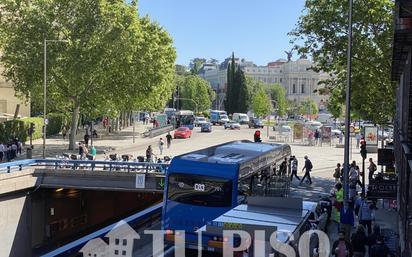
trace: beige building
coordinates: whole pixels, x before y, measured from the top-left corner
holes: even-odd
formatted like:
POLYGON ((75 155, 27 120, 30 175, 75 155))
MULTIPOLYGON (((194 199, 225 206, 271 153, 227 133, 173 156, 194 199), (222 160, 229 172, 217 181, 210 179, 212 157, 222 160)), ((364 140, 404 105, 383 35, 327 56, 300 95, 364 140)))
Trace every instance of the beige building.
POLYGON ((0 121, 13 118, 17 105, 20 104, 19 116, 24 117, 30 117, 30 103, 22 100, 16 97, 14 87, 13 89, 12 83, 6 81, 4 77, 1 74, 3 70, 2 66, 0 65, 0 121))

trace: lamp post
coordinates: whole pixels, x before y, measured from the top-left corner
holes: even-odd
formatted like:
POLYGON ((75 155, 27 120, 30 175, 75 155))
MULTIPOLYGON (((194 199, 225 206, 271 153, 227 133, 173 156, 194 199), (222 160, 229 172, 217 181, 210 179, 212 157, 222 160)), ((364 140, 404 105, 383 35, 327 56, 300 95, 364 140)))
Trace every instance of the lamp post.
POLYGON ((45 159, 46 139, 46 131, 48 120, 47 122, 46 114, 47 108, 46 110, 47 90, 47 43, 50 42, 68 42, 68 40, 50 40, 44 39, 44 79, 43 98, 44 105, 43 108, 43 119, 44 123, 43 128, 43 154, 42 152, 43 159, 45 159))
POLYGON ((348 35, 347 58, 347 80, 346 91, 345 126, 345 134, 344 157, 344 199, 346 203, 349 201, 349 184, 348 186, 349 178, 348 179, 349 172, 349 162, 350 132, 349 128, 350 124, 350 104, 351 88, 352 80, 351 82, 352 64, 352 18, 353 0, 349 0, 349 7, 348 35))

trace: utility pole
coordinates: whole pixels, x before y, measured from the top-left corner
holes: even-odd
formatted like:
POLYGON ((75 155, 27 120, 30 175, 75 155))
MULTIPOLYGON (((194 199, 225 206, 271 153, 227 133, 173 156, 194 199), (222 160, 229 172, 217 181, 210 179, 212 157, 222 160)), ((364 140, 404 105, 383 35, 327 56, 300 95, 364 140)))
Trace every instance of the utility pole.
POLYGON ((345 134, 344 157, 344 199, 346 203, 349 201, 349 177, 348 179, 349 171, 349 164, 350 130, 350 104, 351 88, 352 80, 351 82, 352 64, 352 18, 353 0, 349 0, 348 27, 348 35, 347 58, 347 80, 346 91, 345 126, 345 134))

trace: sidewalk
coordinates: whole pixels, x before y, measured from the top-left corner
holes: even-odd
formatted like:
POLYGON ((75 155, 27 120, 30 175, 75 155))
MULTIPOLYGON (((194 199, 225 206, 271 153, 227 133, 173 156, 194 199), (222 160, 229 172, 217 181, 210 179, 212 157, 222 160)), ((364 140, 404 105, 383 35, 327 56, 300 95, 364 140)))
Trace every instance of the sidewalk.
MULTIPOLYGON (((143 138, 142 134, 152 127, 151 123, 147 125, 140 123, 136 123, 135 128, 135 133, 133 133, 133 127, 129 127, 122 130, 105 135, 104 131, 100 129, 98 132, 99 138, 93 138, 93 144, 96 148, 97 152, 97 159, 104 159, 104 152, 115 152, 121 154, 128 153, 137 149, 145 149, 148 145, 158 141, 161 136, 150 138, 143 138), (135 135, 135 142, 133 145, 133 134, 135 135)), ((54 158, 65 153, 77 154, 78 150, 77 143, 84 140, 85 130, 80 128, 76 136, 76 145, 74 150, 68 150, 69 141, 67 136, 65 140, 59 135, 52 136, 46 139, 46 158, 54 158)), ((38 139, 32 141, 33 147, 32 158, 35 159, 42 158, 43 150, 43 139, 38 139)), ((25 159, 26 157, 26 148, 30 147, 27 141, 22 155, 17 157, 16 160, 25 159)), ((90 139, 89 144, 90 146, 90 139)))

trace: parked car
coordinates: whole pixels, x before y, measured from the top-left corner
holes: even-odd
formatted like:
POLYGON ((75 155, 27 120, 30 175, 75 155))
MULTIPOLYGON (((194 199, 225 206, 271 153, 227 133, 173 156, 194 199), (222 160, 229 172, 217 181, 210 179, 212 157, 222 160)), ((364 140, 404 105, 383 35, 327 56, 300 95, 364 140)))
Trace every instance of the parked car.
POLYGON ((208 122, 206 123, 201 124, 201 132, 212 132, 212 124, 208 122))
POLYGON ((249 128, 263 128, 264 126, 262 120, 258 118, 252 118, 250 119, 248 124, 249 128))
POLYGON ((203 124, 208 123, 208 122, 205 117, 202 117, 200 116, 195 118, 194 125, 195 127, 199 127, 203 124))
POLYGON ((240 129, 240 124, 237 122, 233 121, 228 121, 230 122, 226 122, 224 125, 224 129, 240 129))
POLYGON ((179 127, 176 131, 175 129, 174 136, 175 140, 177 138, 190 138, 192 134, 192 130, 191 130, 187 127, 179 127))

